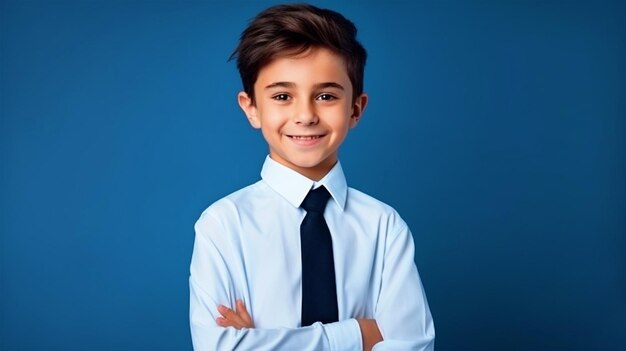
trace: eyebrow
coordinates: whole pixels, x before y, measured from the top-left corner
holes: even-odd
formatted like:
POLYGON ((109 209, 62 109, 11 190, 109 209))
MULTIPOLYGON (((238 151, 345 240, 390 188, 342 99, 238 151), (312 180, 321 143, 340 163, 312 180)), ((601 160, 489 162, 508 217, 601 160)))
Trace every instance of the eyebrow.
MULTIPOLYGON (((345 89, 341 84, 334 82, 322 82, 324 83, 319 83, 314 85, 314 89, 335 88, 343 91, 345 89)), ((265 89, 271 89, 279 87, 286 88, 293 88, 297 85, 296 84, 292 82, 275 82, 271 84, 270 84, 265 87, 265 89)))

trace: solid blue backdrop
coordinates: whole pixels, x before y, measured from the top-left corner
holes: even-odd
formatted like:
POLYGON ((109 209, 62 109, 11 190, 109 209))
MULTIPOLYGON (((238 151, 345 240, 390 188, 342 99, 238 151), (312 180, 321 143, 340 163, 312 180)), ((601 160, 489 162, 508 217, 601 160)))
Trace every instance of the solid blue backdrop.
MULTIPOLYGON (((625 129, 626 107, 626 7, 622 1, 482 1, 356 2, 317 1, 313 3, 340 11, 358 25, 359 36, 369 52, 365 86, 371 101, 361 123, 350 135, 340 154, 350 184, 396 207, 415 233, 417 262, 437 326, 437 350, 619 350, 626 342, 626 219, 625 129)), ((260 134, 249 126, 234 99, 241 85, 234 63, 226 62, 248 20, 273 2, 129 1, 2 1, 0 7, 0 254, 0 350, 190 350, 188 319, 188 271, 193 241, 193 224, 203 209, 218 198, 257 180, 267 149, 260 134)))

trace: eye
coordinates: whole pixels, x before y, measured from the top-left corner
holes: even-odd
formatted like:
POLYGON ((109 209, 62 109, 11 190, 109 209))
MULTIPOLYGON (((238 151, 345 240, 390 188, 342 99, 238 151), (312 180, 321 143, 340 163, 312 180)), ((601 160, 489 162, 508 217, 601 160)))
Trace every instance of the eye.
POLYGON ((317 96, 316 100, 327 101, 331 101, 337 99, 334 95, 326 93, 324 93, 317 96))
POLYGON ((273 96, 272 95, 272 99, 279 101, 286 101, 290 100, 291 97, 287 94, 283 93, 280 93, 273 96))

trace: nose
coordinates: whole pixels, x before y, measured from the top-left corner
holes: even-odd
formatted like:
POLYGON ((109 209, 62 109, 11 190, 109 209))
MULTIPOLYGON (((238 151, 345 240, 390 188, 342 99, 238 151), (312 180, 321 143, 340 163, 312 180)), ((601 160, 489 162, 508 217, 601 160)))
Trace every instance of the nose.
POLYGON ((296 109, 294 112, 294 123, 301 125, 314 125, 318 123, 319 119, 316 112, 312 102, 306 101, 302 101, 301 103, 297 104, 296 109))

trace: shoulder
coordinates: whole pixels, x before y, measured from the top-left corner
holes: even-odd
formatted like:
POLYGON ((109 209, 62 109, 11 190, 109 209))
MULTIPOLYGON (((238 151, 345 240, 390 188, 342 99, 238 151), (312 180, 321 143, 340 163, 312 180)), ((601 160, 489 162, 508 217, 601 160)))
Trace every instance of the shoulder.
POLYGON ((213 227, 217 226, 223 228, 229 227, 231 225, 238 222, 238 219, 242 211, 248 211, 253 208, 267 196, 267 185, 261 181, 259 181, 236 191, 214 202, 202 212, 195 225, 196 231, 202 231, 202 229, 209 226, 213 227))
POLYGON ((368 212, 372 213, 376 213, 380 215, 387 216, 399 216, 397 212, 393 207, 382 201, 375 198, 374 197, 354 188, 348 188, 347 206, 350 206, 352 210, 368 209, 368 212))
POLYGON ((382 201, 375 198, 374 197, 354 188, 348 188, 348 195, 346 205, 346 210, 362 218, 363 221, 375 221, 378 225, 380 230, 384 229, 384 231, 391 234, 403 230, 408 230, 407 224, 393 207, 382 201))

